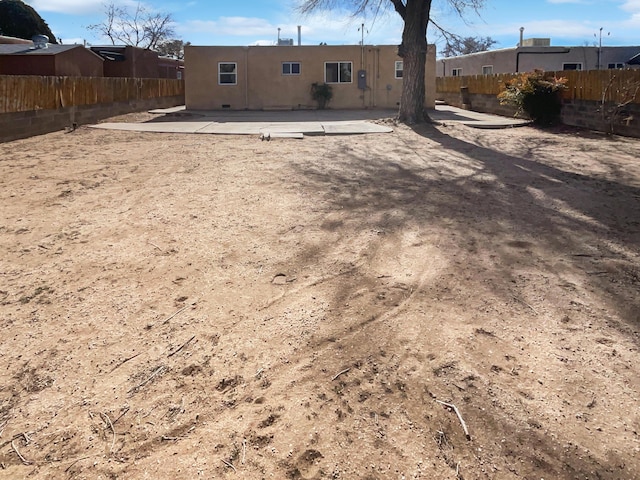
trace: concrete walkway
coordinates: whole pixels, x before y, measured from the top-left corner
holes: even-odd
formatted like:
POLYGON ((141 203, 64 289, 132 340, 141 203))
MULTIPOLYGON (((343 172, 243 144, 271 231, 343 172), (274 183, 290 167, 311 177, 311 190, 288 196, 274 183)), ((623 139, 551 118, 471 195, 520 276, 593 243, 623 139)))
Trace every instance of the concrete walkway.
MULTIPOLYGON (((376 120, 394 118, 396 110, 314 110, 260 111, 188 111, 183 106, 168 109, 154 110, 150 112, 161 116, 146 122, 136 123, 102 123, 90 126, 94 128, 118 130, 169 133, 224 134, 233 135, 258 135, 268 138, 301 138, 305 135, 344 135, 382 133, 388 133, 394 130, 387 125, 373 122, 376 120)), ((434 121, 459 123, 478 128, 506 128, 527 124, 527 121, 468 111, 445 105, 437 105, 436 110, 429 113, 434 121)))

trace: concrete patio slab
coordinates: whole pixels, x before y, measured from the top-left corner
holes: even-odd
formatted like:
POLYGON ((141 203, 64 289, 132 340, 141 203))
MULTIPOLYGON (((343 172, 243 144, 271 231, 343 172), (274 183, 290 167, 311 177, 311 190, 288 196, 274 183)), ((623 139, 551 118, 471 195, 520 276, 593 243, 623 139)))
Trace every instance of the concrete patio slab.
MULTIPOLYGON (((169 133, 188 133, 233 135, 288 134, 319 135, 343 135, 389 133, 393 131, 391 127, 372 122, 372 120, 394 117, 397 112, 389 110, 308 110, 284 111, 188 111, 183 106, 166 109, 158 109, 151 112, 164 116, 157 119, 140 123, 101 123, 90 127, 117 130, 169 133)), ((447 105, 438 105, 430 114, 433 121, 459 123, 476 128, 505 128, 528 125, 528 120, 503 117, 465 110, 447 105)))

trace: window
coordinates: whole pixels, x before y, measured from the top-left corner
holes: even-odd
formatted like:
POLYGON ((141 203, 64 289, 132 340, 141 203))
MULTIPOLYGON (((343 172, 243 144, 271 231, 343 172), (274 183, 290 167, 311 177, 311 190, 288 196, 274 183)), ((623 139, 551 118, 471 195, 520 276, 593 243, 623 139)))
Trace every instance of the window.
POLYGON ((455 68, 453 69, 452 70, 452 76, 462 76, 462 68, 455 68))
POLYGON ((325 83, 352 83, 352 62, 325 62, 325 83))
POLYGON ((233 62, 219 62, 218 65, 218 83, 221 85, 237 85, 237 63, 233 62))
POLYGON ((563 66, 562 70, 578 70, 578 71, 582 70, 582 63, 563 63, 562 68, 563 66))
POLYGON ((625 64, 623 63, 609 63, 608 65, 608 69, 623 69, 625 68, 625 64))
POLYGON ((395 61, 395 78, 398 79, 404 78, 403 77, 403 61, 395 61))
POLYGON ((298 62, 283 62, 282 65, 282 75, 300 75, 301 69, 301 64, 298 62))
POLYGON ((491 65, 487 65, 482 67, 482 74, 485 75, 492 75, 493 73, 493 66, 491 65))

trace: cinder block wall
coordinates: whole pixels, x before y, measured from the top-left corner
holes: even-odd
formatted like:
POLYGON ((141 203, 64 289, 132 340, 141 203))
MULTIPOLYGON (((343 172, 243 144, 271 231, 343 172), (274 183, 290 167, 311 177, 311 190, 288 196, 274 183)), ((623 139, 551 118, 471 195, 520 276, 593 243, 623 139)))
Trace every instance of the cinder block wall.
POLYGON ((39 110, 0 114, 0 143, 61 130, 74 124, 80 125, 94 123, 106 118, 123 114, 144 111, 157 108, 167 108, 184 104, 184 95, 180 96, 164 97, 143 100, 105 104, 99 104, 69 107, 57 109, 39 110))
MULTIPOLYGON (((640 138, 640 104, 630 104, 616 111, 613 103, 602 106, 601 102, 584 100, 564 100, 561 115, 561 122, 566 125, 579 127, 602 132, 611 133, 632 137, 640 138)), ((496 95, 476 94, 469 94, 470 110, 510 117, 516 114, 515 108, 500 105, 496 95)), ((461 94, 437 92, 437 98, 444 101, 450 105, 462 108, 463 104, 461 94)), ((523 113, 522 118, 527 118, 523 113)))

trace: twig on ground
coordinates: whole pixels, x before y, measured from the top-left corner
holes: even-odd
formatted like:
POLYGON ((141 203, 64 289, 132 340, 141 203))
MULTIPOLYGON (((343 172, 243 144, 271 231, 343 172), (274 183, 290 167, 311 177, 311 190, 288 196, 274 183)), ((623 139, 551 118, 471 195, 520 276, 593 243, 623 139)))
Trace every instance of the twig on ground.
POLYGON ((20 435, 22 435, 25 441, 25 446, 29 444, 32 441, 26 432, 24 432, 20 435))
POLYGON ((109 373, 111 373, 124 364, 129 361, 135 358, 140 355, 142 354, 140 353, 139 353, 127 358, 116 365, 109 373))
POLYGON ((160 247, 154 243, 150 241, 147 241, 147 243, 153 246, 159 250, 164 253, 164 250, 160 247))
POLYGON ((11 445, 14 451, 20 459, 24 465, 31 465, 33 462, 26 460, 19 451, 15 444, 15 442, 13 439, 11 442, 11 445))
POLYGON ((113 434, 112 443, 110 449, 110 453, 113 452, 113 449, 115 445, 116 439, 117 433, 116 435, 115 429, 112 422, 111 422, 110 418, 106 413, 100 412, 100 416, 105 420, 107 424, 110 428, 113 434))
POLYGON ((436 399, 436 403, 437 402, 453 410, 456 414, 461 424, 465 434, 467 440, 471 440, 471 436, 470 435, 466 424, 457 407, 453 404, 444 402, 436 399))
POLYGON ((114 426, 130 409, 131 408, 127 406, 124 411, 123 413, 122 413, 112 422, 114 426))
POLYGON ((91 458, 91 456, 86 456, 75 460, 65 469, 65 473, 69 471, 73 465, 77 464, 76 463, 85 459, 91 458))
POLYGON ((170 437, 163 435, 161 438, 161 440, 166 441, 177 441, 178 439, 178 437, 170 437))
POLYGON ((336 380, 337 378, 346 373, 350 371, 350 368, 346 368, 335 375, 331 380, 332 381, 336 380))
POLYGON ((514 295, 511 296, 517 301, 521 303, 529 308, 537 315, 538 315, 538 313, 536 309, 522 299, 514 295))
POLYGON ((171 357, 176 354, 189 344, 194 338, 195 340, 196 335, 193 335, 192 337, 183 344, 176 350, 168 355, 168 358, 171 357))
POLYGON ((237 471, 234 465, 228 462, 223 459, 222 458, 222 462, 227 466, 232 469, 237 473, 237 471))
POLYGON ((188 308, 196 304, 196 302, 191 302, 190 304, 186 305, 171 315, 162 322, 162 326, 163 325, 167 323, 176 316, 181 313, 188 308))
POLYGON ((129 392, 130 393, 134 391, 137 391, 149 382, 162 371, 166 368, 163 364, 154 370, 154 371, 148 378, 138 385, 130 389, 129 392))
POLYGON ((246 453, 246 448, 247 444, 246 439, 243 439, 242 446, 243 444, 242 453, 242 457, 241 462, 244 466, 245 463, 246 453))

